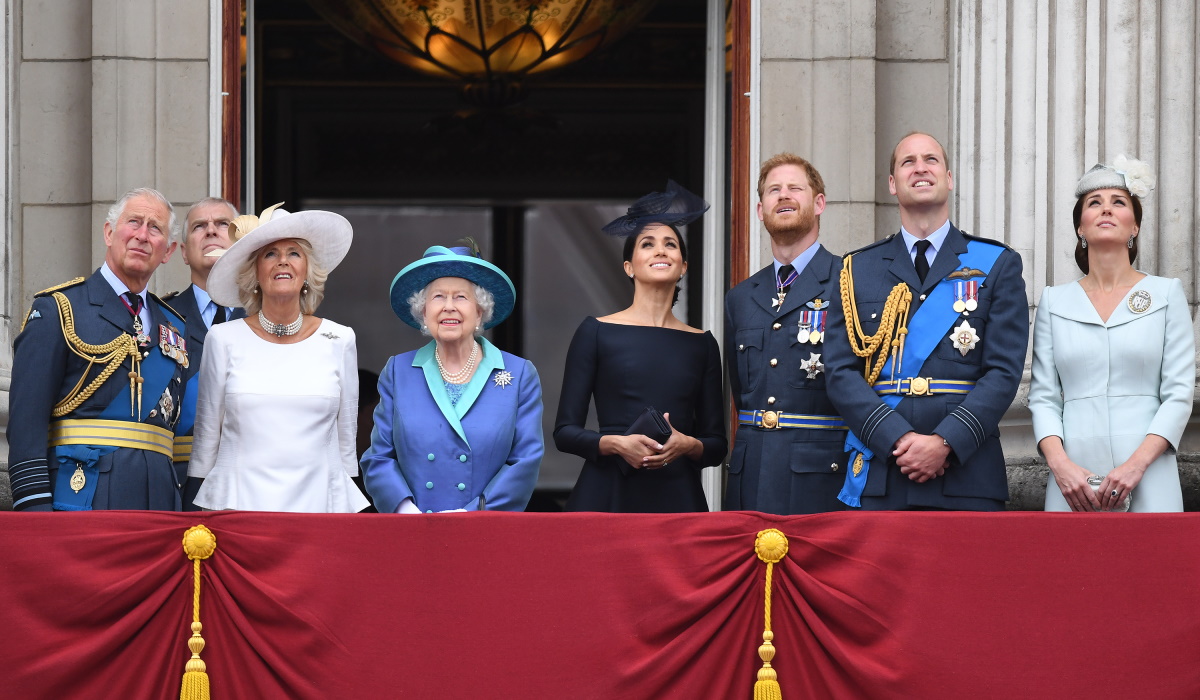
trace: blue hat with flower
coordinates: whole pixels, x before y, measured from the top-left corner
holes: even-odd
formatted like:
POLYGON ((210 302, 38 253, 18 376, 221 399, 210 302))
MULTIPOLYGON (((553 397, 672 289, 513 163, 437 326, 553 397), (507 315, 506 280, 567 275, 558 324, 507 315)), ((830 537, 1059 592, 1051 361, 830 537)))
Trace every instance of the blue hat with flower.
POLYGON ((495 302, 492 319, 484 325, 485 329, 492 328, 506 319, 515 307, 515 288, 509 277, 495 265, 481 258, 478 250, 473 247, 455 247, 433 246, 426 250, 422 258, 404 267, 395 277, 390 288, 390 303, 395 314, 406 324, 417 329, 421 328, 421 320, 413 317, 408 300, 414 293, 423 289, 434 280, 445 277, 452 277, 465 279, 489 291, 494 298, 495 302))

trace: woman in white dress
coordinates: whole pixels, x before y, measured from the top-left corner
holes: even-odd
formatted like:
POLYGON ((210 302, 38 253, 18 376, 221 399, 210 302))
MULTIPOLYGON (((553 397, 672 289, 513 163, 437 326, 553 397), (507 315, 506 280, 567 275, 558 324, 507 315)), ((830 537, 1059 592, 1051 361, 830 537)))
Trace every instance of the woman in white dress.
POLYGON ((1044 289, 1037 311, 1034 331, 1032 381, 1029 400, 1037 443, 1051 470, 1046 493, 1046 511, 1113 511, 1131 495, 1131 512, 1182 511, 1182 496, 1175 452, 1191 412, 1195 375, 1195 349, 1187 301, 1180 280, 1148 275, 1133 268, 1142 217, 1142 202, 1154 184, 1149 165, 1121 156, 1111 166, 1096 165, 1078 182, 1074 215, 1077 239, 1075 259, 1085 276, 1077 281, 1044 289), (1087 483, 1089 476, 1101 477, 1098 489, 1087 483))
POLYGON ((211 327, 202 361, 189 481, 200 479, 198 490, 193 483, 194 503, 202 508, 302 512, 358 512, 369 504, 351 479, 357 475, 356 434, 358 387, 355 337, 352 329, 313 315, 323 297, 326 277, 343 259, 352 241, 352 227, 341 215, 321 211, 287 212, 274 206, 259 216, 238 216, 229 229, 234 242, 211 268, 207 292, 219 305, 245 307, 248 317, 211 327))

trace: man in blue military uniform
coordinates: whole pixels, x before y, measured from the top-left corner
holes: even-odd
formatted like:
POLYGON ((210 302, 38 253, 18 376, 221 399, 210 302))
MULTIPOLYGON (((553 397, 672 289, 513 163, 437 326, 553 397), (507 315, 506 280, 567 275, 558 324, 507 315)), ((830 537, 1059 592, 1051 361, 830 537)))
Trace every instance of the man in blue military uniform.
MULTIPOLYGON (((227 249, 231 243, 229 232, 230 223, 239 215, 232 203, 220 198, 209 197, 192 204, 186 215, 183 229, 176 234, 183 262, 190 268, 191 283, 186 289, 163 298, 176 310, 183 315, 187 323, 187 343, 190 361, 184 380, 185 384, 179 422, 175 427, 174 454, 175 466, 185 474, 190 460, 201 362, 205 338, 211 325, 245 317, 244 309, 223 307, 212 301, 207 292, 207 282, 210 271, 218 256, 208 255, 211 251, 227 249)), ((194 510, 191 500, 201 483, 200 479, 189 479, 185 484, 184 510, 194 510)))
POLYGON ((125 194, 109 211, 103 229, 106 262, 89 278, 79 278, 37 294, 15 343, 10 399, 10 473, 14 510, 181 509, 180 485, 185 474, 172 466, 173 428, 179 418, 184 372, 189 364, 183 318, 145 289, 154 271, 169 258, 174 248, 169 236, 175 225, 172 205, 156 190, 141 187, 125 194))
POLYGON ((758 216, 770 235, 773 263, 734 287, 725 298, 725 352, 739 424, 730 461, 725 510, 754 510, 779 514, 815 513, 842 509, 837 496, 844 479, 846 428, 827 397, 823 359, 826 323, 831 302, 835 298, 841 261, 818 242, 820 216, 825 206, 824 182, 811 163, 788 152, 769 158, 760 168, 758 216))
POLYGON ((847 437, 850 466, 840 498, 849 505, 878 510, 928 509, 1003 510, 1008 494, 1005 464, 997 424, 1012 402, 1021 379, 1028 339, 1028 305, 1019 254, 999 242, 966 235, 949 222, 949 194, 954 184, 942 145, 929 134, 913 133, 902 139, 893 152, 889 186, 899 203, 902 231, 845 257, 840 278, 840 300, 830 314, 826 358, 829 394, 851 430, 847 437))

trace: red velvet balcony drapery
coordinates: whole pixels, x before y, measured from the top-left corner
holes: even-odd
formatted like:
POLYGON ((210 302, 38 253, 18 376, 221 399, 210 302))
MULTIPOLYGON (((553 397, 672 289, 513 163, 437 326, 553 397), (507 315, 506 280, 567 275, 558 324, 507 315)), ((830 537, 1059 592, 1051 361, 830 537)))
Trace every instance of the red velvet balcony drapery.
POLYGON ((315 516, 232 512, 196 514, 101 512, 66 514, 0 513, 0 631, 0 697, 178 698, 191 617, 192 571, 180 545, 185 528, 202 522, 217 536, 217 554, 204 562, 201 612, 213 698, 751 698, 761 640, 764 568, 752 551, 757 531, 775 526, 790 538, 790 554, 775 568, 773 610, 777 668, 784 698, 1194 698, 1200 696, 1200 518, 1193 515, 850 513, 784 518, 745 513, 682 515, 519 514, 475 513, 432 516, 315 516))

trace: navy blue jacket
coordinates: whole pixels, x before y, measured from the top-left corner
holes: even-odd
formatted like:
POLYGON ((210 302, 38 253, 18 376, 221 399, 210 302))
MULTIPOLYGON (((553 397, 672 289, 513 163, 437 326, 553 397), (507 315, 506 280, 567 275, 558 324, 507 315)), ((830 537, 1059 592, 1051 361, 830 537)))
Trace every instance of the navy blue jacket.
MULTIPOLYGON (((15 510, 49 510, 58 470, 53 448, 48 447, 52 408, 82 380, 88 385, 106 364, 92 364, 68 348, 53 291, 61 291, 70 301, 76 334, 84 343, 102 345, 133 331, 133 315, 97 269, 88 279, 37 294, 22 331, 15 339, 8 428, 10 472, 15 510)), ((170 458, 157 452, 123 447, 98 459, 99 477, 92 509, 135 509, 180 510, 180 486, 186 472, 174 469, 170 458)), ((179 362, 168 360, 171 368, 165 391, 143 393, 141 418, 128 414, 122 420, 144 423, 171 430, 178 419, 185 370, 179 362)), ((71 419, 97 418, 111 404, 130 405, 130 364, 127 359, 87 400, 62 418, 71 419)), ((159 328, 172 326, 182 335, 186 333, 182 318, 154 295, 148 295, 152 326, 145 330, 152 340, 147 352, 161 357, 159 328)))
MULTIPOLYGON (((797 338, 801 315, 815 299, 835 303, 841 260, 821 246, 795 280, 778 312, 770 303, 778 295, 774 265, 767 266, 730 290, 725 299, 725 356, 736 410, 771 410, 797 414, 836 415, 836 410, 828 398, 824 371, 810 380, 800 363, 816 355, 824 361, 824 343, 800 343, 797 338)), ((739 424, 730 460, 724 510, 753 510, 785 515, 840 510, 844 507, 836 498, 844 479, 845 456, 843 447, 846 431, 798 428, 768 429, 739 424)))
MULTIPOLYGON (((978 382, 967 395, 946 394, 903 398, 894 410, 887 407, 863 377, 864 360, 852 353, 846 332, 846 319, 840 304, 831 312, 826 350, 829 395, 852 430, 875 454, 862 498, 862 508, 895 510, 916 507, 973 510, 1001 510, 1008 495, 1005 461, 1000 442, 998 423, 1013 401, 1022 377, 1030 323, 1020 255, 1005 246, 980 289, 977 310, 956 316, 955 325, 966 319, 981 338, 975 348, 964 355, 953 347, 950 327, 936 329, 942 338, 916 376, 978 382), (908 431, 942 436, 951 446, 950 466, 943 476, 919 485, 901 474, 891 453, 897 440, 908 431)), ((924 283, 920 283, 914 265, 899 233, 852 253, 855 297, 859 320, 866 335, 876 332, 886 297, 897 283, 906 283, 914 293, 910 317, 921 307, 922 296, 959 266, 959 255, 966 252, 968 240, 978 240, 994 246, 1002 243, 965 235, 952 225, 924 283)))

